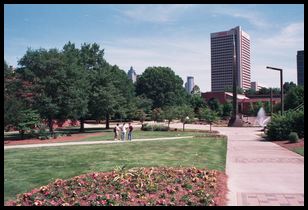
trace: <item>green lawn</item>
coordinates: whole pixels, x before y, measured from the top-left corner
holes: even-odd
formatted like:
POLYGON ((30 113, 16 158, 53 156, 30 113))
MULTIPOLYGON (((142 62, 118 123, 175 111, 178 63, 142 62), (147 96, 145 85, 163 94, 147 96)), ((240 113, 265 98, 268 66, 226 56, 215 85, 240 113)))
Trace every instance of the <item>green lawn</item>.
MULTIPOLYGON (((223 171, 225 170, 226 152, 226 148, 227 144, 226 140, 204 137, 197 137, 199 138, 172 140, 164 140, 145 142, 127 142, 119 144, 89 145, 70 146, 18 149, 4 150, 4 200, 14 199, 17 194, 26 192, 32 189, 49 183, 53 181, 57 178, 65 179, 85 173, 97 171, 108 171, 112 170, 117 166, 127 165, 127 168, 136 167, 165 166, 193 166, 202 168, 206 167, 223 171)), ((175 133, 171 132, 156 132, 152 134, 145 132, 141 132, 150 137, 164 137, 175 133)), ((138 136, 138 132, 136 132, 136 137, 138 136)))
POLYGON ((304 147, 300 148, 297 148, 293 150, 295 152, 303 156, 304 156, 304 147))

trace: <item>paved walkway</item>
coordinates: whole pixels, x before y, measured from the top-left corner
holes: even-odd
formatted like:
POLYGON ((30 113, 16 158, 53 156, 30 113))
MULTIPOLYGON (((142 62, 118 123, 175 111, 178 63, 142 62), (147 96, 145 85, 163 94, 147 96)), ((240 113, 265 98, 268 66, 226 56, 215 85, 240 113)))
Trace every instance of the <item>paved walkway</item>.
POLYGON ((228 136, 228 143, 226 169, 226 174, 228 175, 229 201, 228 205, 237 206, 286 206, 304 206, 304 157, 277 145, 271 142, 262 141, 260 137, 260 128, 241 128, 219 127, 213 128, 223 134, 228 136))
MULTIPOLYGON (((104 141, 100 140, 102 141, 93 141, 75 142, 58 143, 36 144, 20 145, 8 146, 4 146, 4 150, 10 149, 23 148, 46 147, 57 146, 78 145, 83 145, 102 144, 123 143, 129 142, 131 142, 126 140, 124 141, 119 140, 117 141, 104 141)), ((193 136, 185 136, 181 137, 172 137, 158 138, 140 139, 133 139, 132 142, 148 141, 161 140, 171 140, 189 138, 193 138, 193 136)))
MULTIPOLYGON (((228 177, 228 187, 229 191, 228 196, 229 201, 228 206, 304 206, 304 157, 288 150, 272 142, 262 141, 260 128, 256 127, 243 127, 239 128, 229 127, 213 127, 212 130, 217 130, 222 134, 228 136, 227 156, 226 165, 226 173, 228 177)), ((186 125, 185 127, 191 129, 200 129, 209 130, 209 127, 204 125, 186 125)), ((181 128, 182 124, 172 124, 171 127, 176 128, 181 128)))

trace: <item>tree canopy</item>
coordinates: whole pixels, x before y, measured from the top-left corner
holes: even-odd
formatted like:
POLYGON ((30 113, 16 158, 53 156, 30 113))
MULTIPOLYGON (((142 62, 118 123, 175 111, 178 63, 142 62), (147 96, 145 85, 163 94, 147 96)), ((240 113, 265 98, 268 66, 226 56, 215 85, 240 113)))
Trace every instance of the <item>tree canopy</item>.
POLYGON ((179 76, 175 74, 173 70, 168 67, 148 67, 138 79, 136 83, 136 94, 139 96, 143 96, 153 101, 153 105, 152 108, 158 108, 166 106, 180 105, 186 103, 188 95, 185 91, 183 84, 183 80, 179 76))

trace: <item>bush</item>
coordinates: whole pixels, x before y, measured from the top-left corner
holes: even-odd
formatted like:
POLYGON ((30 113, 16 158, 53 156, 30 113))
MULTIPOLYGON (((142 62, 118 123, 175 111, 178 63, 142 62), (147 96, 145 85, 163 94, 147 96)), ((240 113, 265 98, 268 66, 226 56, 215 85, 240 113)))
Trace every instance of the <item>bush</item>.
POLYGON ((274 114, 271 121, 267 126, 268 129, 266 134, 269 140, 285 140, 289 138, 289 134, 292 132, 296 132, 300 138, 304 137, 304 112, 303 110, 301 111, 289 111, 284 113, 284 115, 280 115, 274 114))
POLYGON ((289 134, 289 138, 288 138, 291 143, 297 143, 299 138, 297 133, 296 132, 292 132, 289 134))
POLYGON ((156 124, 152 125, 154 124, 143 124, 142 128, 141 129, 141 130, 146 131, 168 131, 168 126, 156 124))

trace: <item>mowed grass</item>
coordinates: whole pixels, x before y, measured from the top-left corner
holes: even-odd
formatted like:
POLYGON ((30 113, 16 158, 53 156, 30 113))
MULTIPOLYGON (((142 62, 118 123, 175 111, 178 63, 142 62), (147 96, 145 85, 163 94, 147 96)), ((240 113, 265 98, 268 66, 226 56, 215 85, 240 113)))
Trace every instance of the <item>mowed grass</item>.
MULTIPOLYGON (((117 166, 121 166, 126 165, 126 168, 137 167, 165 166, 170 167, 177 167, 181 166, 188 167, 194 166, 200 168, 206 167, 210 169, 214 169, 224 171, 226 159, 226 140, 221 138, 200 137, 196 138, 171 140, 163 140, 139 142, 128 142, 116 144, 85 145, 71 146, 51 147, 24 149, 13 149, 4 151, 4 201, 15 199, 16 195, 47 184, 58 178, 67 179, 82 174, 97 171, 111 171, 117 166)), ((155 137, 160 133, 166 134, 166 132, 155 132, 155 137)))
MULTIPOLYGON (((181 137, 199 135, 208 136, 210 135, 206 133, 192 132, 163 132, 151 131, 147 131, 135 130, 137 131, 133 131, 132 138, 133 139, 155 138, 174 137, 181 137)), ((88 141, 107 140, 114 140, 114 135, 113 131, 108 131, 110 130, 102 132, 102 135, 90 137, 80 140, 82 141, 88 141)), ((119 140, 121 137, 121 132, 119 135, 119 140)), ((127 138, 127 133, 126 135, 126 140, 127 138)))
POLYGON ((304 156, 304 147, 300 147, 302 148, 297 148, 293 149, 293 151, 303 156, 304 156))

